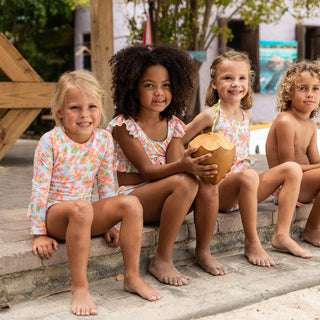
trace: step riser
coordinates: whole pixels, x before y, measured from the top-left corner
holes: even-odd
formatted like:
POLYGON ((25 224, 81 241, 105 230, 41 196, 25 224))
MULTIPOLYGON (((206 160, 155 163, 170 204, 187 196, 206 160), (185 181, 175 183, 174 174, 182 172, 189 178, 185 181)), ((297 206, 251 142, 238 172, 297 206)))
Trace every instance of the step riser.
MULTIPOLYGON (((42 265, 37 268, 25 271, 19 271, 0 276, 0 304, 10 304, 33 299, 69 289, 71 285, 69 263, 62 263, 50 264, 46 260, 47 266, 42 265)), ((123 267, 122 253, 118 250, 112 251, 105 255, 101 254, 90 257, 88 267, 88 278, 91 283, 100 280, 115 276, 124 272, 123 267)), ((214 235, 212 242, 212 252, 214 255, 227 253, 228 252, 243 251, 244 235, 242 230, 240 231, 223 233, 219 232, 214 235)), ((186 231, 182 228, 178 236, 181 240, 176 242, 173 254, 175 263, 182 263, 193 258, 195 243, 194 238, 185 238, 186 231)), ((141 272, 146 272, 150 259, 154 255, 156 248, 156 243, 152 244, 152 240, 157 234, 157 230, 151 232, 147 229, 147 236, 144 237, 144 246, 141 251, 140 266, 141 272), (145 246, 147 242, 150 246, 145 246)), ((262 244, 270 244, 270 240, 274 231, 274 226, 270 226, 258 229, 259 236, 262 244)), ((306 220, 301 220, 292 223, 292 236, 298 236, 301 232, 306 220)), ((61 257, 66 256, 65 246, 63 244, 59 249, 61 257)), ((93 239, 99 243, 105 240, 101 239, 93 239)), ((42 261, 37 257, 33 257, 39 262, 42 261)), ((189 226, 186 223, 185 227, 189 226)))

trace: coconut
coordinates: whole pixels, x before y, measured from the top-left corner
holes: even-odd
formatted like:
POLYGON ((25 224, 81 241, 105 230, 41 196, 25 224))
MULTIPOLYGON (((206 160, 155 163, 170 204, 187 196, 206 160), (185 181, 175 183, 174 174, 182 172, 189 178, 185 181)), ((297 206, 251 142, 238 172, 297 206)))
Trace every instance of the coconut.
POLYGON ((208 183, 215 184, 219 183, 220 181, 230 169, 233 163, 235 155, 235 148, 234 144, 227 139, 223 134, 219 133, 213 133, 209 132, 196 136, 193 140, 189 142, 189 147, 200 147, 197 151, 192 154, 192 157, 198 157, 208 153, 210 153, 211 157, 201 162, 200 164, 217 164, 218 168, 217 169, 218 172, 212 177, 202 177, 203 180, 208 183))

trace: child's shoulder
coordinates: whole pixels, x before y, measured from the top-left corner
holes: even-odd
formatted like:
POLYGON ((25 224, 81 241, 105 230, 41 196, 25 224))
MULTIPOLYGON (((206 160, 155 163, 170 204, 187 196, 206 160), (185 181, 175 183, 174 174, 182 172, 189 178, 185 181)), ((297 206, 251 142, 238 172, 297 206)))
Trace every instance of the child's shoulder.
POLYGON ((127 127, 127 125, 131 125, 136 123, 135 122, 133 118, 129 116, 129 117, 126 118, 124 115, 120 114, 116 116, 108 123, 107 130, 111 131, 110 130, 114 127, 120 126, 121 127, 124 123, 127 127))
POLYGON ((54 128, 46 132, 41 136, 39 141, 50 141, 51 139, 60 137, 63 132, 63 131, 59 126, 55 126, 54 128))
POLYGON ((202 111, 199 114, 199 116, 203 118, 203 120, 207 120, 211 123, 213 120, 215 116, 216 116, 220 109, 215 104, 214 106, 208 107, 207 107, 202 111))
POLYGON ((290 113, 292 112, 285 111, 284 112, 280 112, 277 116, 274 122, 275 125, 285 125, 290 124, 290 125, 296 122, 297 121, 295 117, 290 113))
POLYGON ((251 122, 253 118, 253 114, 251 110, 245 110, 241 109, 244 113, 246 118, 250 121, 248 122, 251 122))
POLYGON ((105 140, 105 141, 109 140, 113 140, 112 134, 106 129, 100 128, 96 128, 95 131, 95 135, 97 139, 101 140, 105 140))
POLYGON ((219 117, 219 108, 218 108, 215 106, 210 106, 212 107, 207 107, 203 110, 191 121, 192 125, 196 125, 202 131, 212 127, 215 117, 219 117))

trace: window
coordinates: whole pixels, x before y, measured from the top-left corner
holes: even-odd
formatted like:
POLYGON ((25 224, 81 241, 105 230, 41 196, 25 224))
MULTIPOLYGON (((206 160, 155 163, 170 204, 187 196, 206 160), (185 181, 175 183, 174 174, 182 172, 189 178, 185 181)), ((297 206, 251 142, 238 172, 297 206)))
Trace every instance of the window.
POLYGON ((259 77, 259 70, 260 72, 259 63, 259 26, 255 27, 254 29, 247 25, 245 25, 243 20, 232 20, 228 21, 225 19, 220 19, 219 24, 220 27, 227 26, 231 31, 233 35, 233 38, 225 43, 221 35, 219 38, 219 46, 220 50, 224 50, 228 47, 233 49, 239 51, 247 52, 252 63, 253 68, 256 74, 256 77, 254 85, 254 92, 260 92, 259 77))
POLYGON ((297 25, 296 28, 296 39, 298 42, 298 59, 307 59, 312 60, 319 59, 320 57, 320 27, 316 26, 311 26, 297 25))

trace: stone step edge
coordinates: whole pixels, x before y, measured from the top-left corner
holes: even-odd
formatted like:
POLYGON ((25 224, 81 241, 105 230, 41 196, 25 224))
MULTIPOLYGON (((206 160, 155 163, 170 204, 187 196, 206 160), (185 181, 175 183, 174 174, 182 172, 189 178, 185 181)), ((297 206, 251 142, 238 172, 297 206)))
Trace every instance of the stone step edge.
MULTIPOLYGON (((31 253, 33 240, 27 240, 11 243, 6 243, 0 244, 0 276, 28 270, 33 270, 45 267, 66 263, 68 263, 68 259, 65 244, 60 244, 59 248, 49 260, 43 260, 31 253)), ((229 233, 241 231, 243 230, 240 213, 237 211, 230 213, 223 213, 219 214, 213 237, 213 241, 218 233, 229 233)), ((258 209, 257 228, 262 228, 271 227, 276 224, 278 212, 278 207, 272 203, 268 202, 260 205, 258 209)), ((121 252, 119 248, 114 249, 107 246, 103 237, 96 237, 91 240, 90 258, 101 256, 113 255, 121 252)), ((195 227, 193 221, 193 214, 189 214, 186 218, 180 230, 176 239, 176 243, 187 241, 195 240, 195 227)), ((158 237, 158 227, 144 226, 143 235, 142 248, 151 248, 156 246, 158 237)), ((305 207, 296 209, 293 218, 293 223, 300 221, 303 223, 308 216, 310 211, 310 205, 305 207)))
MULTIPOLYGON (((27 247, 28 252, 16 256, 11 259, 16 270, 8 274, 0 275, 0 305, 8 305, 49 295, 62 291, 70 289, 71 277, 64 244, 54 257, 49 260, 43 261, 30 252, 32 240, 27 247), (17 267, 23 265, 19 272, 17 267), (32 267, 28 266, 28 259, 32 267)), ((109 248, 102 237, 93 238, 88 266, 88 278, 90 283, 113 277, 124 272, 121 250, 109 248)), ((219 216, 215 234, 212 241, 212 252, 216 256, 222 253, 226 254, 243 251, 244 236, 242 227, 235 227, 239 221, 239 211, 229 214, 223 214, 219 216), (233 220, 233 231, 223 232, 223 224, 228 225, 233 220)), ((182 264, 194 259, 195 235, 193 220, 193 216, 188 216, 183 224, 176 241, 173 252, 174 261, 176 265, 182 264)), ((267 204, 259 207, 258 218, 258 231, 261 243, 270 245, 270 240, 275 228, 274 223, 277 213, 277 206, 267 204)), ((146 272, 149 263, 156 250, 158 227, 144 227, 143 244, 140 259, 140 272, 146 272)), ((299 235, 305 223, 306 217, 309 213, 309 208, 300 208, 296 210, 291 229, 293 237, 299 235)), ((5 260, 0 260, 0 267, 5 260)))

